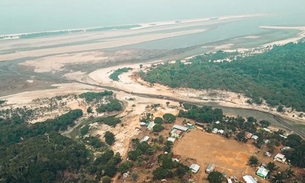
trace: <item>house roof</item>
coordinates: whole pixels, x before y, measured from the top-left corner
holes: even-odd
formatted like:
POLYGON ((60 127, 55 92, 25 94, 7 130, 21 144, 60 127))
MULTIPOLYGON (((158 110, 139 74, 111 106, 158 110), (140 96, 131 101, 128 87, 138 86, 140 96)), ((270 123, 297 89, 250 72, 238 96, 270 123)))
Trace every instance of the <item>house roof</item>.
POLYGON ((185 132, 186 130, 187 132, 188 128, 180 125, 175 125, 171 128, 173 129, 177 129, 185 132))
POLYGON ((285 155, 284 155, 280 153, 279 153, 273 158, 278 158, 282 159, 285 158, 285 155))
POLYGON ((144 136, 140 141, 140 143, 146 141, 148 141, 150 137, 148 136, 144 136))
POLYGON ((246 176, 243 176, 244 181, 247 183, 257 183, 257 182, 253 177, 249 175, 244 175, 246 176))
POLYGON ((181 159, 181 156, 179 155, 173 155, 172 158, 175 159, 181 159))
POLYGON ((173 142, 175 142, 176 139, 172 137, 170 137, 166 140, 168 141, 173 142))
POLYGON ((251 138, 255 140, 257 140, 259 137, 256 135, 252 135, 252 137, 251 138))
POLYGON ((197 173, 199 171, 200 167, 200 166, 196 164, 192 164, 189 168, 193 171, 191 172, 197 173))
POLYGON ((250 139, 252 137, 252 133, 248 132, 245 132, 245 134, 246 138, 250 139))
POLYGON ((150 131, 155 125, 155 123, 154 122, 150 122, 147 127, 150 131))
POLYGON ((269 171, 270 170, 265 169, 267 168, 261 167, 257 170, 256 174, 259 176, 263 177, 264 178, 268 175, 269 171))

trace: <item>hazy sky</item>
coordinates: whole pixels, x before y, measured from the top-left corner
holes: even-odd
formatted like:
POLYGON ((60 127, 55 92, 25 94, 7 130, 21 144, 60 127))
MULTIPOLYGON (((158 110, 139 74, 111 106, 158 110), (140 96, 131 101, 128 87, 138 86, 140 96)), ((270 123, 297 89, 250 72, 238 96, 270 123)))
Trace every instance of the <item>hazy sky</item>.
POLYGON ((156 21, 182 19, 206 17, 226 15, 261 13, 304 13, 305 9, 305 0, 214 0, 0 0, 0 33, 6 33, 13 32, 50 30, 68 28, 73 28, 99 26, 123 24, 156 21))

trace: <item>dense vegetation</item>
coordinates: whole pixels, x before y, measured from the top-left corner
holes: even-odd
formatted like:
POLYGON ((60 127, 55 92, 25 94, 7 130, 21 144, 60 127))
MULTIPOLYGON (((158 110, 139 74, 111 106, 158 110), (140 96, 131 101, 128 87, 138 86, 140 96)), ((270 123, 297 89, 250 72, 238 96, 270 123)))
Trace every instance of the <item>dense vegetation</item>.
POLYGON ((64 180, 65 175, 64 175, 63 171, 67 171, 72 173, 80 170, 84 165, 88 164, 88 153, 83 145, 79 145, 73 141, 54 132, 50 132, 48 136, 44 135, 40 135, 24 140, 24 141, 7 146, 1 146, 0 161, 1 168, 0 175, 0 182, 13 182, 17 183, 24 182, 52 182, 56 180, 64 180))
POLYGON ((0 100, 0 105, 5 103, 5 101, 4 100, 0 100))
POLYGON ((123 73, 125 72, 129 72, 127 71, 132 70, 132 68, 128 68, 124 67, 126 68, 120 68, 116 70, 111 74, 110 74, 109 78, 115 81, 119 81, 119 80, 118 76, 123 73))
POLYGON ((198 89, 214 89, 229 90, 235 92, 240 92, 253 99, 249 103, 253 103, 261 104, 263 99, 271 106, 283 105, 287 107, 291 107, 299 111, 305 111, 305 60, 305 43, 301 43, 295 44, 291 43, 283 46, 275 46, 271 50, 261 54, 256 54, 248 57, 236 56, 232 57, 229 53, 219 52, 197 56, 189 61, 193 64, 187 65, 179 61, 174 64, 166 63, 150 70, 146 73, 139 73, 145 80, 154 83, 159 83, 173 87, 186 87, 198 89), (223 61, 217 62, 213 62, 220 59, 224 59, 231 56, 232 62, 223 61))
POLYGON ((112 93, 114 92, 110 91, 104 90, 106 91, 96 93, 94 92, 88 92, 80 94, 80 98, 85 98, 86 102, 89 103, 93 101, 94 100, 99 100, 106 96, 111 96, 114 94, 112 93))
POLYGON ((98 105, 96 110, 98 113, 109 112, 117 111, 121 111, 123 108, 119 100, 115 99, 110 99, 108 103, 104 104, 102 104, 98 105))

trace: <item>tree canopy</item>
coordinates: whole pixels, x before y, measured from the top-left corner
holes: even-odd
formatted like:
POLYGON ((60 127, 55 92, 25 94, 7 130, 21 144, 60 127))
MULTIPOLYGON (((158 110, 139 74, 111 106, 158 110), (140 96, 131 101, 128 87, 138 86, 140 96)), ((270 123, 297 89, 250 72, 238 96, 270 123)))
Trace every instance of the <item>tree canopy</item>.
POLYGON ((263 98, 269 105, 274 106, 283 105, 287 107, 291 107, 299 111, 305 111, 305 105, 303 101, 305 101, 305 71, 304 73, 305 64, 304 60, 305 56, 305 43, 290 43, 282 46, 274 46, 271 50, 264 53, 245 57, 237 56, 232 57, 229 53, 221 52, 211 53, 195 57, 189 61, 193 64, 186 65, 178 60, 175 64, 167 63, 152 69, 146 73, 141 74, 144 80, 154 83, 164 84, 174 88, 179 87, 186 87, 198 89, 214 89, 229 90, 234 92, 243 93, 248 97, 252 98, 252 102, 260 104, 263 98), (232 62, 222 61, 219 62, 219 59, 224 59, 228 57, 233 60, 232 62))

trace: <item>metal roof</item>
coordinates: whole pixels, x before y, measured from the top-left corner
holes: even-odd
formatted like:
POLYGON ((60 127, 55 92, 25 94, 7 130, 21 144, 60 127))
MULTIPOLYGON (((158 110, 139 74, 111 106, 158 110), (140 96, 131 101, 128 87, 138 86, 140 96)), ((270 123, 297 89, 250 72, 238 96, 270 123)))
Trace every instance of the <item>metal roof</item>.
POLYGON ((174 129, 176 129, 184 131, 187 131, 188 129, 189 128, 179 125, 175 125, 171 128, 174 129))

